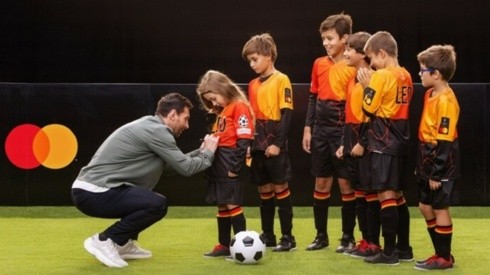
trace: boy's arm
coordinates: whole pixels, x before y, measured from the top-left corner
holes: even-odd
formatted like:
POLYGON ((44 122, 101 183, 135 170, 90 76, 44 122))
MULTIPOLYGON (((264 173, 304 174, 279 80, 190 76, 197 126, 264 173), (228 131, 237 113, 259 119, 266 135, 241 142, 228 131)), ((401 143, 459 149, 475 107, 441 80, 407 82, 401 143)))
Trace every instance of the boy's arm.
POLYGON ((231 172, 234 174, 238 175, 239 172, 242 168, 245 162, 248 147, 251 145, 251 140, 249 139, 242 138, 237 140, 236 145, 236 149, 234 154, 232 157, 231 162, 229 166, 229 172, 231 172))
POLYGON ((363 104, 362 109, 366 116, 370 118, 371 118, 375 117, 375 110, 377 109, 370 108, 373 100, 374 100, 375 91, 369 87, 368 87, 364 89, 364 91, 363 104), (366 110, 369 108, 374 110, 374 111, 366 110))
POLYGON ((310 93, 309 95, 309 99, 306 116, 305 127, 312 127, 314 123, 315 117, 315 111, 317 99, 317 94, 315 93, 310 93))
POLYGON ((444 176, 447 168, 447 163, 452 146, 452 141, 441 140, 437 140, 437 144, 434 149, 434 153, 433 164, 430 179, 436 181, 441 181, 443 176, 444 176))
POLYGON ((292 109, 287 108, 283 108, 282 110, 281 108, 281 119, 279 123, 278 128, 276 135, 276 139, 274 140, 273 144, 279 147, 280 149, 283 146, 287 139, 290 126, 292 118, 292 109))

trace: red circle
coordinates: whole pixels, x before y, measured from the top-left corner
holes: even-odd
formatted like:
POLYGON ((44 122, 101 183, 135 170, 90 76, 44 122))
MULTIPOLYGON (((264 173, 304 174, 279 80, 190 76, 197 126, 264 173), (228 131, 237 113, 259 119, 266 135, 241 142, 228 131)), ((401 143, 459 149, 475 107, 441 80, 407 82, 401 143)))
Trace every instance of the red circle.
POLYGON ((16 127, 11 131, 7 137, 5 144, 5 148, 6 154, 11 163, 20 168, 25 169, 32 169, 37 167, 41 165, 41 164, 37 159, 34 153, 33 147, 33 143, 34 139, 38 133, 42 129, 37 126, 32 124, 23 124, 16 127))

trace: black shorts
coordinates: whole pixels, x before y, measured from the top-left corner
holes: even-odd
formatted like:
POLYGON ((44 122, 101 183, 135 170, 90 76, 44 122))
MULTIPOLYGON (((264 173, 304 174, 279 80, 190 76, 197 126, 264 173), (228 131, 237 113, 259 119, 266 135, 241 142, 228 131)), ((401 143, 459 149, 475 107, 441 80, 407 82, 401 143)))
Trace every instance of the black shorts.
POLYGON ((251 172, 251 179, 250 183, 260 186, 270 183, 277 184, 282 184, 287 182, 291 180, 292 176, 290 159, 289 158, 288 152, 281 151, 279 155, 275 157, 268 158, 264 155, 265 151, 252 151, 252 161, 250 170, 251 172))
POLYGON ((229 179, 208 180, 208 185, 207 192, 206 201, 211 204, 226 204, 243 205, 244 191, 244 185, 243 181, 238 178, 227 178, 229 179))
POLYGON ((354 158, 355 157, 350 157, 347 159, 351 164, 353 168, 353 178, 351 181, 352 188, 356 190, 369 191, 373 191, 369 189, 372 188, 371 183, 371 170, 370 157, 367 153, 362 156, 354 158))
POLYGON ((371 171, 371 191, 382 191, 386 190, 401 191, 405 188, 408 176, 407 169, 407 156, 398 156, 386 154, 376 153, 370 153, 371 171))
POLYGON ((333 176, 338 178, 351 179, 352 171, 348 163, 342 159, 338 159, 335 154, 340 145, 341 135, 340 131, 334 132, 331 127, 314 126, 311 141, 311 153, 312 167, 311 172, 314 177, 329 177, 333 176))
POLYGON ((429 184, 429 179, 424 179, 418 178, 417 182, 418 186, 418 198, 420 203, 427 205, 431 205, 433 209, 443 209, 449 207, 451 203, 451 198, 454 187, 454 181, 449 180, 445 181, 441 181, 442 185, 439 189, 435 190, 431 190, 429 184))

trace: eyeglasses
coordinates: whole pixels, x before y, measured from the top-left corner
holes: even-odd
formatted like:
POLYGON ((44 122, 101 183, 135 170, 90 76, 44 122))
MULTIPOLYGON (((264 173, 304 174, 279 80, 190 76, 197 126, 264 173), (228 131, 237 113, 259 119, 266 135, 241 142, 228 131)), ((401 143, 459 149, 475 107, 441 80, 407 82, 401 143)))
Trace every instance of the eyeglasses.
POLYGON ((431 68, 427 68, 425 69, 421 68, 419 72, 420 74, 424 74, 422 73, 427 72, 431 73, 435 71, 435 70, 431 68))

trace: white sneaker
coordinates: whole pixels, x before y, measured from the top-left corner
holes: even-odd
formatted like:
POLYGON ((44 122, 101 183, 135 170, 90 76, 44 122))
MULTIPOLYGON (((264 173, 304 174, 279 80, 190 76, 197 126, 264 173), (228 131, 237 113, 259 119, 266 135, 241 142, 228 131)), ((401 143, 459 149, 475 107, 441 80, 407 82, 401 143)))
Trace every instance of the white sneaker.
POLYGON ((95 256, 99 261, 106 265, 110 267, 117 267, 119 268, 128 266, 128 263, 121 258, 117 250, 117 246, 110 238, 105 241, 99 241, 99 235, 95 234, 94 236, 87 238, 84 242, 84 246, 87 251, 91 254, 95 256))
POLYGON ((121 246, 120 246, 116 244, 116 247, 121 258, 124 259, 144 259, 152 257, 152 252, 145 249, 140 248, 133 240, 129 240, 125 245, 121 246))

